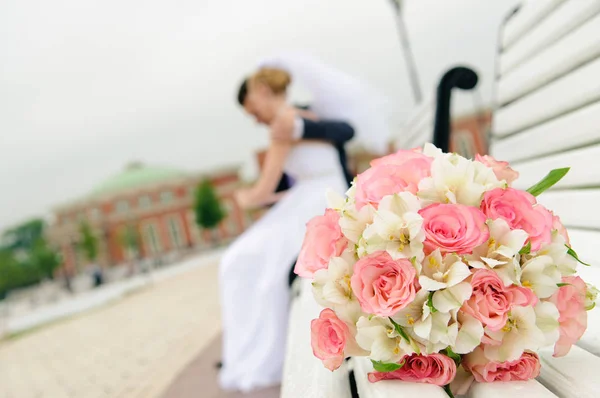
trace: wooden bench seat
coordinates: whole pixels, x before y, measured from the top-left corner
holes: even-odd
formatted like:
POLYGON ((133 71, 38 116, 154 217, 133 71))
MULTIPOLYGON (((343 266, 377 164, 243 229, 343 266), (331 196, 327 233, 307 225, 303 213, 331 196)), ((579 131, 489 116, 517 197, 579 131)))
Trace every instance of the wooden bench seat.
MULTIPOLYGON (((540 202, 558 214, 569 231, 572 247, 589 266, 579 265, 578 272, 585 281, 600 287, 600 263, 598 253, 600 246, 600 0, 525 0, 501 27, 496 76, 495 107, 489 153, 498 159, 510 161, 512 166, 521 173, 515 187, 525 189, 537 182, 551 169, 570 166, 571 170, 564 180, 538 198, 540 202)), ((444 398, 446 394, 441 387, 395 381, 369 382, 366 374, 373 369, 367 358, 354 358, 336 372, 330 373, 311 355, 309 321, 317 316, 320 310, 313 300, 309 285, 305 284, 293 305, 290 323, 289 345, 282 398, 323 397, 342 398, 351 396, 348 374, 353 368, 358 394, 361 398, 415 397, 424 398, 444 398)), ((531 398, 600 398, 600 308, 588 312, 588 329, 579 343, 563 358, 552 358, 552 347, 541 351, 542 371, 536 381, 501 383, 473 383, 466 396, 470 398, 501 398, 521 396, 531 398)), ((430 141, 434 125, 435 104, 431 99, 422 105, 412 114, 395 146, 399 149, 410 149, 430 141)))

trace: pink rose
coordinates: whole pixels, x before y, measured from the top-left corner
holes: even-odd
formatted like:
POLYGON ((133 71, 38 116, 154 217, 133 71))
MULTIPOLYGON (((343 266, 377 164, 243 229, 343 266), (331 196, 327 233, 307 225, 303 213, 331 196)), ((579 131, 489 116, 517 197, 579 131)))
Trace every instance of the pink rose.
POLYGON ((566 243, 566 244, 570 245, 570 241, 567 230, 566 229, 562 223, 559 217, 560 216, 555 215, 552 213, 553 220, 553 224, 552 229, 557 231, 564 239, 566 243))
POLYGON ((344 322, 337 317, 333 310, 327 308, 321 311, 319 318, 311 321, 311 344, 314 356, 322 360, 325 367, 332 371, 340 367, 345 357, 344 352, 348 343, 353 339, 348 327, 344 322))
POLYGON ((501 279, 494 271, 485 269, 478 269, 474 273, 471 279, 472 291, 472 295, 463 305, 461 309, 466 313, 481 321, 483 325, 488 327, 491 331, 497 331, 503 328, 508 318, 508 313, 513 306, 534 306, 537 302, 537 297, 531 289, 526 288, 513 285, 506 287, 501 279))
POLYGON ((369 381, 373 383, 382 380, 392 380, 396 379, 408 382, 426 383, 440 386, 444 386, 448 384, 454 379, 457 370, 455 362, 447 356, 436 353, 435 354, 425 355, 414 354, 402 359, 406 361, 400 369, 390 372, 372 372, 368 374, 369 381))
POLYGON ((359 302, 361 307, 365 312, 382 316, 391 316, 408 305, 414 300, 417 289, 416 270, 410 261, 406 259, 393 260, 387 252, 376 252, 359 260, 354 266, 354 273, 351 279, 351 287, 359 302))
POLYGON ((348 242, 342 233, 339 223, 339 214, 335 211, 331 209, 327 209, 324 215, 315 217, 307 223, 307 229, 304 240, 294 271, 298 275, 302 277, 312 277, 314 273, 320 269, 327 268, 330 259, 339 255, 346 249, 348 242))
POLYGON ((553 220, 549 211, 537 203, 535 197, 529 193, 511 188, 496 188, 496 189, 486 192, 481 205, 481 209, 487 217, 495 220, 499 218, 504 219, 509 225, 511 229, 520 229, 528 233, 532 252, 536 252, 541 248, 542 244, 550 243, 553 220))
POLYGON ((369 164, 373 167, 389 164, 400 165, 410 160, 419 159, 425 160, 430 166, 433 159, 422 154, 421 148, 416 148, 409 150, 399 150, 395 153, 372 160, 369 164))
POLYGON ((560 336, 554 347, 554 356, 557 357, 565 356, 570 350, 571 346, 577 342, 583 335, 587 327, 587 313, 585 309, 585 304, 587 287, 584 281, 578 276, 562 277, 562 282, 569 284, 560 287, 556 293, 550 297, 549 301, 555 304, 559 312, 559 325, 560 336))
POLYGON ((477 154, 474 161, 477 161, 492 169, 498 180, 505 180, 507 184, 510 184, 519 177, 519 173, 511 168, 508 162, 502 161, 497 160, 491 156, 487 155, 482 156, 477 154))
POLYGON ((463 366, 472 373, 477 382, 514 381, 526 381, 537 377, 540 372, 540 362, 537 354, 530 352, 524 352, 518 360, 502 362, 489 361, 484 355, 484 351, 481 347, 477 347, 473 352, 463 357, 463 366))
POLYGON ((452 252, 459 254, 467 254, 472 252, 474 248, 487 241, 489 237, 489 232, 486 222, 486 217, 478 208, 459 204, 448 204, 436 203, 422 209, 418 212, 424 218, 423 225, 426 238, 424 244, 425 252, 428 254, 439 248, 442 254, 452 252))
POLYGON ((370 162, 373 166, 364 172, 358 175, 356 182, 355 202, 358 209, 368 204, 377 207, 381 199, 385 196, 406 191, 413 193, 417 193, 419 182, 430 175, 430 170, 433 159, 420 153, 412 151, 400 151, 396 153, 370 162))

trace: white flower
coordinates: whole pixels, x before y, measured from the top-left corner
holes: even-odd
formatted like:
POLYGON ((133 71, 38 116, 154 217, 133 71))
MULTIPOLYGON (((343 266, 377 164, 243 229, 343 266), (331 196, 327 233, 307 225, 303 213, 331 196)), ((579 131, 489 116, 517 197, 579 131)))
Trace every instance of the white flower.
POLYGON ((460 325, 455 343, 451 347, 453 351, 458 354, 467 354, 473 351, 480 344, 484 334, 484 329, 482 323, 478 320, 467 314, 459 313, 458 318, 460 325))
POLYGON ((419 282, 423 289, 430 291, 434 291, 451 287, 458 284, 471 275, 471 273, 468 266, 462 262, 458 256, 450 254, 443 258, 438 248, 426 257, 423 263, 419 282))
POLYGON ((423 263, 419 280, 422 289, 434 292, 432 296, 432 303, 434 308, 443 313, 447 313, 462 306, 462 304, 472 295, 472 288, 470 284, 462 281, 471 275, 470 271, 467 265, 463 263, 458 256, 451 254, 442 259, 442 257, 439 250, 436 250, 426 257, 423 263))
POLYGON ((449 203, 457 203, 474 206, 479 206, 485 192, 495 188, 505 186, 505 182, 498 180, 492 170, 481 163, 469 160, 457 154, 438 154, 432 163, 431 172, 431 177, 423 179, 419 184, 419 191, 418 196, 430 203, 436 202, 449 203))
POLYGON ((389 319, 376 316, 368 317, 362 316, 357 323, 357 329, 356 340, 359 346, 365 350, 370 351, 370 358, 375 361, 380 361, 386 363, 396 363, 406 355, 410 355, 415 352, 412 347, 396 330, 394 326, 389 319))
POLYGON ((535 307, 536 320, 536 324, 540 330, 545 334, 545 345, 553 345, 559 339, 559 312, 557 308, 553 303, 545 301, 539 301, 535 307))
POLYGON ((439 290, 433 293, 432 302, 434 308, 441 312, 448 312, 460 308, 465 301, 471 297, 472 291, 472 287, 470 283, 466 282, 462 282, 446 289, 439 290))
POLYGON ((394 321, 406 329, 408 333, 424 346, 427 353, 438 352, 446 347, 455 343, 458 332, 458 323, 450 322, 456 318, 450 313, 437 310, 432 310, 428 304, 429 294, 426 290, 422 289, 417 294, 412 303, 392 317, 394 321))
POLYGON ((541 255, 530 259, 522 266, 522 270, 520 278, 521 285, 525 287, 530 287, 539 298, 548 298, 558 290, 557 284, 561 282, 561 274, 551 257, 546 255, 541 255))
POLYGON ((511 230, 509 226, 505 220, 498 219, 496 220, 488 220, 487 224, 490 232, 490 237, 488 241, 474 249, 472 255, 466 256, 468 263, 471 267, 480 269, 484 268, 493 269, 500 277, 506 285, 517 283, 520 272, 520 267, 518 261, 518 255, 528 237, 525 231, 517 229, 511 230))
POLYGON ((328 268, 319 270, 315 273, 313 283, 313 294, 317 302, 323 306, 334 310, 340 318, 350 323, 355 323, 362 314, 360 305, 353 293, 351 286, 351 279, 353 271, 353 266, 356 261, 352 252, 345 251, 340 257, 333 257, 328 264, 328 268))
POLYGON ((375 213, 375 209, 370 205, 365 205, 359 210, 352 204, 348 203, 341 211, 339 224, 342 232, 350 242, 357 244, 360 240, 365 229, 373 220, 373 217, 375 213))
POLYGON ((442 157, 444 154, 444 152, 431 143, 425 143, 423 147, 422 153, 427 156, 431 157, 435 159, 436 158, 442 157))
POLYGON ((409 328, 407 327, 413 328, 417 323, 421 322, 424 316, 425 308, 429 309, 427 305, 427 301, 429 296, 429 292, 423 289, 422 289, 417 292, 413 301, 411 302, 404 308, 395 314, 392 318, 395 322, 404 327, 409 328))
POLYGON ((496 361, 501 362, 517 360, 522 354, 526 350, 536 351, 543 346, 546 340, 546 336, 542 330, 536 325, 536 314, 532 306, 525 307, 515 306, 510 313, 506 324, 500 331, 492 331, 486 328, 486 334, 493 339, 502 343, 499 345, 486 345, 484 348, 485 356, 491 361, 496 361))
POLYGON ((348 199, 341 195, 336 191, 332 189, 326 189, 326 198, 328 207, 339 212, 344 208, 348 201, 348 199))
POLYGON ((387 251, 393 259, 416 257, 417 261, 421 261, 423 257, 423 243, 425 236, 422 226, 423 219, 418 213, 421 207, 419 200, 416 196, 408 192, 403 192, 398 194, 386 196, 381 200, 373 218, 373 223, 366 227, 363 233, 363 239, 359 241, 358 246, 363 248, 366 255, 378 251, 387 251))
POLYGON ((540 255, 545 255, 549 256, 553 259, 553 263, 557 266, 560 273, 564 276, 574 275, 576 273, 577 265, 577 260, 568 254, 568 247, 565 246, 566 242, 562 235, 555 230, 552 235, 552 240, 550 244, 542 246, 540 250, 535 254, 540 255))
POLYGON ((426 341, 427 341, 427 352, 433 352, 438 351, 450 345, 454 345, 458 334, 458 324, 455 322, 450 322, 452 318, 451 313, 445 313, 438 311, 432 313, 427 306, 421 322, 417 322, 413 330, 416 335, 426 341))
POLYGON ((598 290, 595 286, 586 283, 586 289, 585 308, 587 311, 591 310, 596 306, 596 302, 599 291, 598 290))

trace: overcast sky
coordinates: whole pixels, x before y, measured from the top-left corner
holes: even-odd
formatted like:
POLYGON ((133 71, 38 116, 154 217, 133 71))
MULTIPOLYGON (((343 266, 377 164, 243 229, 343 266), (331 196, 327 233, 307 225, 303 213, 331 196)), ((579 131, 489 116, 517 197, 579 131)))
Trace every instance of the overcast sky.
MULTIPOLYGON (((308 50, 325 61, 371 82, 393 100, 398 110, 396 121, 401 122, 414 106, 400 47, 392 9, 387 0, 28 0, 2 0, 0 8, 0 230, 33 215, 46 213, 52 206, 81 195, 132 160, 178 167, 192 171, 249 160, 253 150, 266 144, 266 133, 242 114, 233 100, 238 83, 262 57, 286 48, 308 50)), ((480 89, 484 100, 490 98, 497 30, 501 20, 517 0, 406 0, 404 12, 423 88, 429 94, 445 69, 459 63, 477 68, 481 79, 480 89)), ((460 98, 462 112, 473 108, 472 94, 460 98)))

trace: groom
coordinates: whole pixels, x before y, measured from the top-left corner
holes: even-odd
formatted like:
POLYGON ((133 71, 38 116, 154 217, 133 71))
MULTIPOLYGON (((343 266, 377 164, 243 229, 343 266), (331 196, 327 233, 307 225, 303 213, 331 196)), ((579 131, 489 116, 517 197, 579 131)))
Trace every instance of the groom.
MULTIPOLYGON (((279 119, 279 123, 271 128, 271 138, 276 141, 288 142, 306 140, 321 140, 330 142, 334 145, 338 153, 340 163, 349 187, 353 178, 352 174, 348 171, 347 157, 344 145, 354 137, 354 130, 352 126, 347 123, 342 121, 322 120, 318 120, 315 114, 311 112, 309 106, 296 106, 296 112, 282 115, 279 119)), ((246 98, 248 94, 248 81, 246 78, 240 87, 238 94, 238 102, 247 112, 251 114, 245 104, 246 98)), ((289 177, 284 173, 277 188, 277 192, 285 191, 291 187, 291 183, 289 177)))

